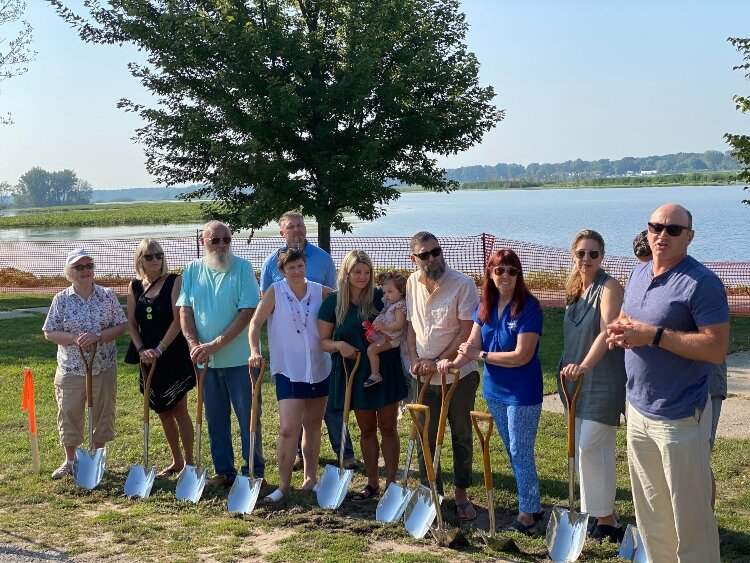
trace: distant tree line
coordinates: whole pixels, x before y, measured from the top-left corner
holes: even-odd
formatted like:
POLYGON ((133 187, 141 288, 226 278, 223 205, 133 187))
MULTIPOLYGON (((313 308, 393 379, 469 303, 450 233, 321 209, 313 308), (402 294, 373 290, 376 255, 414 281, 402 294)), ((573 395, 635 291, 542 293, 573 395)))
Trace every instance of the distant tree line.
POLYGON ((485 165, 470 166, 447 170, 446 175, 447 179, 462 183, 507 180, 563 181, 579 178, 600 178, 648 174, 669 174, 714 171, 728 171, 739 170, 741 166, 731 153, 711 150, 700 153, 681 153, 643 157, 627 157, 617 160, 602 159, 594 161, 587 161, 579 159, 558 163, 531 163, 527 165, 499 163, 493 166, 485 165))
POLYGON ((20 177, 17 185, 11 188, 13 200, 13 204, 17 207, 41 207, 88 204, 91 200, 92 186, 85 180, 79 179, 76 173, 69 169, 51 172, 45 170, 39 167, 34 167, 20 177))

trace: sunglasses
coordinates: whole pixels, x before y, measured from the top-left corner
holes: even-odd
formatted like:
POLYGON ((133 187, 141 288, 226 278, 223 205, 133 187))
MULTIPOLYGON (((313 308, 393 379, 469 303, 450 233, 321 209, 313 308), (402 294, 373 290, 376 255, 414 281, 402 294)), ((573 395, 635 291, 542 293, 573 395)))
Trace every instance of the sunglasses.
POLYGON ((93 270, 95 266, 93 262, 90 262, 86 264, 80 264, 73 266, 73 269, 78 272, 82 272, 84 269, 93 270))
POLYGON ((690 230, 690 227, 687 227, 679 225, 666 225, 659 223, 654 223, 648 222, 648 230, 653 234, 659 234, 666 230, 667 234, 672 237, 680 236, 683 230, 690 230))
POLYGON ((504 267, 500 266, 493 269, 493 273, 498 276, 502 276, 507 272, 508 275, 512 277, 516 277, 520 270, 514 267, 504 267))
POLYGON ((164 253, 162 252, 159 252, 155 253, 148 253, 143 255, 143 258, 147 261, 151 261, 154 259, 158 260, 162 260, 164 257, 164 253))
POLYGON ((221 241, 222 242, 227 245, 231 244, 232 238, 231 236, 226 236, 224 237, 214 237, 210 239, 208 239, 210 243, 214 245, 218 245, 221 241))
MULTIPOLYGON (((597 259, 601 255, 600 251, 596 250, 588 250, 588 256, 593 260, 597 259)), ((579 259, 583 259, 586 255, 587 251, 582 249, 574 252, 574 256, 579 259)))
POLYGON ((427 251, 420 253, 415 253, 412 255, 423 261, 427 260, 430 256, 435 257, 439 257, 442 253, 442 249, 438 246, 429 251, 427 251))

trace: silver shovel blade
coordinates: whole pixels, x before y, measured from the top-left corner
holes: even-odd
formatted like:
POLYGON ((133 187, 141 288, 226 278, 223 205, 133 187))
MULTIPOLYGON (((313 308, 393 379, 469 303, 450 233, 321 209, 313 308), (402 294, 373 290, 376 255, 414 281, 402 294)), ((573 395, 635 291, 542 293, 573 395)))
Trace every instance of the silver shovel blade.
POLYGON ((399 520, 403 514, 410 499, 413 494, 413 490, 407 489, 395 482, 391 482, 379 502, 376 509, 376 520, 382 522, 389 523, 393 523, 399 520))
POLYGON ((196 466, 186 465, 181 473, 177 483, 175 492, 177 500, 184 500, 196 503, 200 500, 207 478, 207 469, 203 469, 202 473, 199 476, 196 466))
POLYGON ((624 559, 638 563, 648 563, 649 561, 646 553, 637 527, 629 524, 626 529, 625 534, 619 549, 619 556, 624 559))
POLYGON ((256 504, 261 488, 263 478, 251 479, 250 477, 237 475, 233 484, 228 497, 228 511, 233 514, 248 514, 252 512, 256 504))
MULTIPOLYGON (((422 485, 418 485, 416 489, 413 493, 404 511, 404 524, 406 529, 411 536, 415 538, 423 538, 429 530, 431 525, 437 516, 437 510, 430 489, 422 485)), ((438 498, 442 503, 442 497, 438 498)))
POLYGON ((569 510, 553 506, 546 532, 546 541, 550 558, 555 563, 568 563, 576 561, 579 557, 586 539, 589 515, 585 513, 573 513, 569 510))
POLYGON ((92 453, 89 449, 77 448, 73 468, 73 474, 77 485, 82 488, 90 490, 95 488, 100 482, 105 472, 106 452, 106 448, 98 448, 92 453))
POLYGON ((127 476, 124 487, 124 492, 125 496, 133 498, 147 498, 150 494, 154 483, 156 471, 156 466, 146 467, 139 465, 133 465, 130 470, 127 476))
POLYGON ((325 467, 324 472, 318 486, 317 495, 318 504, 321 508, 334 509, 338 508, 342 503, 349 488, 350 483, 353 477, 354 471, 350 469, 343 469, 329 464, 325 467))

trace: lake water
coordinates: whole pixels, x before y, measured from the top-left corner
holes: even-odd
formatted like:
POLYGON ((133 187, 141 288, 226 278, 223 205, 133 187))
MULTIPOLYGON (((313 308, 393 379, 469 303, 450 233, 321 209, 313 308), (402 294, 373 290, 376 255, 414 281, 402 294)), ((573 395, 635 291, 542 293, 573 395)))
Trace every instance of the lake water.
MULTIPOLYGON (((682 187, 586 189, 555 189, 488 191, 458 191, 450 194, 406 193, 397 201, 386 207, 387 214, 375 222, 355 222, 353 236, 409 236, 419 230, 428 230, 439 236, 475 235, 485 232, 504 238, 567 248, 576 232, 584 228, 596 229, 603 235, 610 255, 631 256, 633 237, 645 227, 651 211, 662 204, 673 201, 682 204, 692 212, 696 235, 689 249, 692 255, 701 261, 727 261, 750 262, 750 207, 740 202, 750 196, 741 186, 680 186, 682 187)), ((0 240, 80 240, 177 236, 194 236, 199 225, 130 226, 101 228, 0 230, 0 240)), ((276 235, 279 229, 272 224, 257 235, 276 235)), ((309 234, 315 235, 314 225, 309 225, 309 234)))

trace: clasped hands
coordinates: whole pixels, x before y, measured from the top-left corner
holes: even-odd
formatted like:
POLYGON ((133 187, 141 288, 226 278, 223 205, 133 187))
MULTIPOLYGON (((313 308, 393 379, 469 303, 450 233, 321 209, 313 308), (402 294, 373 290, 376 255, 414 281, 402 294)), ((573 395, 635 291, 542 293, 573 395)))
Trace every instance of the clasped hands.
POLYGON ((606 341, 610 350, 617 346, 627 349, 631 349, 635 347, 649 345, 653 342, 656 328, 648 324, 637 321, 630 317, 625 317, 618 319, 607 325, 607 337, 606 341))

